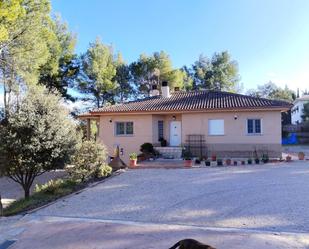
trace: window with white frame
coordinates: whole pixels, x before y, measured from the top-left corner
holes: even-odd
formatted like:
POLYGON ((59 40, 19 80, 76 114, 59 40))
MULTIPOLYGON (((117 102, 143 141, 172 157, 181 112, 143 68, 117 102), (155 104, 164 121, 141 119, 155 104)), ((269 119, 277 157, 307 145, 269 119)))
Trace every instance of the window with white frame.
POLYGON ((119 136, 128 135, 133 135, 133 122, 116 122, 115 125, 115 135, 119 136))
POLYGON ((250 134, 261 134, 261 119, 247 119, 247 133, 250 134))
POLYGON ((224 135, 224 120, 222 119, 210 119, 212 120, 208 120, 208 134, 211 135, 224 135))

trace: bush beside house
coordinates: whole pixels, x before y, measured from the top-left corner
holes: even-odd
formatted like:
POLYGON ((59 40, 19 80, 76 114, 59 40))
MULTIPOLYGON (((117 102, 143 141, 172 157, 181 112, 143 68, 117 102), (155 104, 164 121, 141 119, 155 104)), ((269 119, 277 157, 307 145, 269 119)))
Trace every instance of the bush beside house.
POLYGON ((104 177, 112 173, 112 168, 107 165, 107 152, 105 146, 102 145, 94 141, 83 141, 78 147, 75 154, 72 157, 72 165, 66 168, 71 178, 75 180, 79 180, 83 182, 90 179, 104 177))

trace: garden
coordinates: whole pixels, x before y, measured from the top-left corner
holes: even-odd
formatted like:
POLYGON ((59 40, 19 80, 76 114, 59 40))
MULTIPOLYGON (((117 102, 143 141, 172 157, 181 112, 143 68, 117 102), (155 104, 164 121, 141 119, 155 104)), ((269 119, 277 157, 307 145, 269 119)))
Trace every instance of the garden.
POLYGON ((3 215, 11 215, 23 212, 39 207, 64 196, 84 188, 94 181, 99 181, 111 175, 112 169, 107 163, 107 154, 105 146, 93 140, 87 140, 75 122, 69 118, 67 110, 61 105, 60 96, 52 93, 48 93, 44 87, 35 86, 28 89, 25 95, 18 104, 12 106, 1 121, 0 126, 0 176, 8 177, 21 186, 24 191, 24 198, 16 201, 11 204, 3 210, 3 215), (42 185, 35 186, 34 192, 31 196, 30 189, 35 179, 46 172, 57 169, 62 169, 67 172, 66 177, 62 179, 52 180, 42 185))

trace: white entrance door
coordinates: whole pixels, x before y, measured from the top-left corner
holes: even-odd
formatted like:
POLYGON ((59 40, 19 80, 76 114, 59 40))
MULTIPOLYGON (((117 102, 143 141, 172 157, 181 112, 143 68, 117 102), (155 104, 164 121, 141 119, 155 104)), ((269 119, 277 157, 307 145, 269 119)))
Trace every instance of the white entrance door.
POLYGON ((181 144, 181 122, 179 121, 172 121, 170 124, 170 146, 180 146, 181 144))

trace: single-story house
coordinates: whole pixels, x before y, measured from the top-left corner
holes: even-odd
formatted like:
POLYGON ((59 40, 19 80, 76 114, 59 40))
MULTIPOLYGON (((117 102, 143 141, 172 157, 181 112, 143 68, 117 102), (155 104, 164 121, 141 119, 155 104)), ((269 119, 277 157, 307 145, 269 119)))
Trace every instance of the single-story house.
POLYGON ((254 97, 228 92, 201 90, 197 91, 175 91, 171 93, 167 83, 162 82, 161 93, 157 90, 152 90, 149 97, 142 99, 95 109, 80 116, 80 118, 88 120, 88 125, 91 119, 97 120, 99 130, 98 139, 106 145, 110 156, 114 155, 115 148, 119 145, 121 158, 128 164, 129 154, 134 152, 139 153, 140 147, 145 142, 152 143, 160 151, 168 150, 173 151, 177 154, 178 150, 184 147, 200 146, 203 153, 209 156, 213 154, 220 157, 253 157, 256 150, 259 154, 266 153, 271 157, 281 157, 281 112, 288 111, 292 106, 287 102, 254 97), (163 149, 160 144, 160 139, 164 138, 167 142, 167 146, 163 149))

